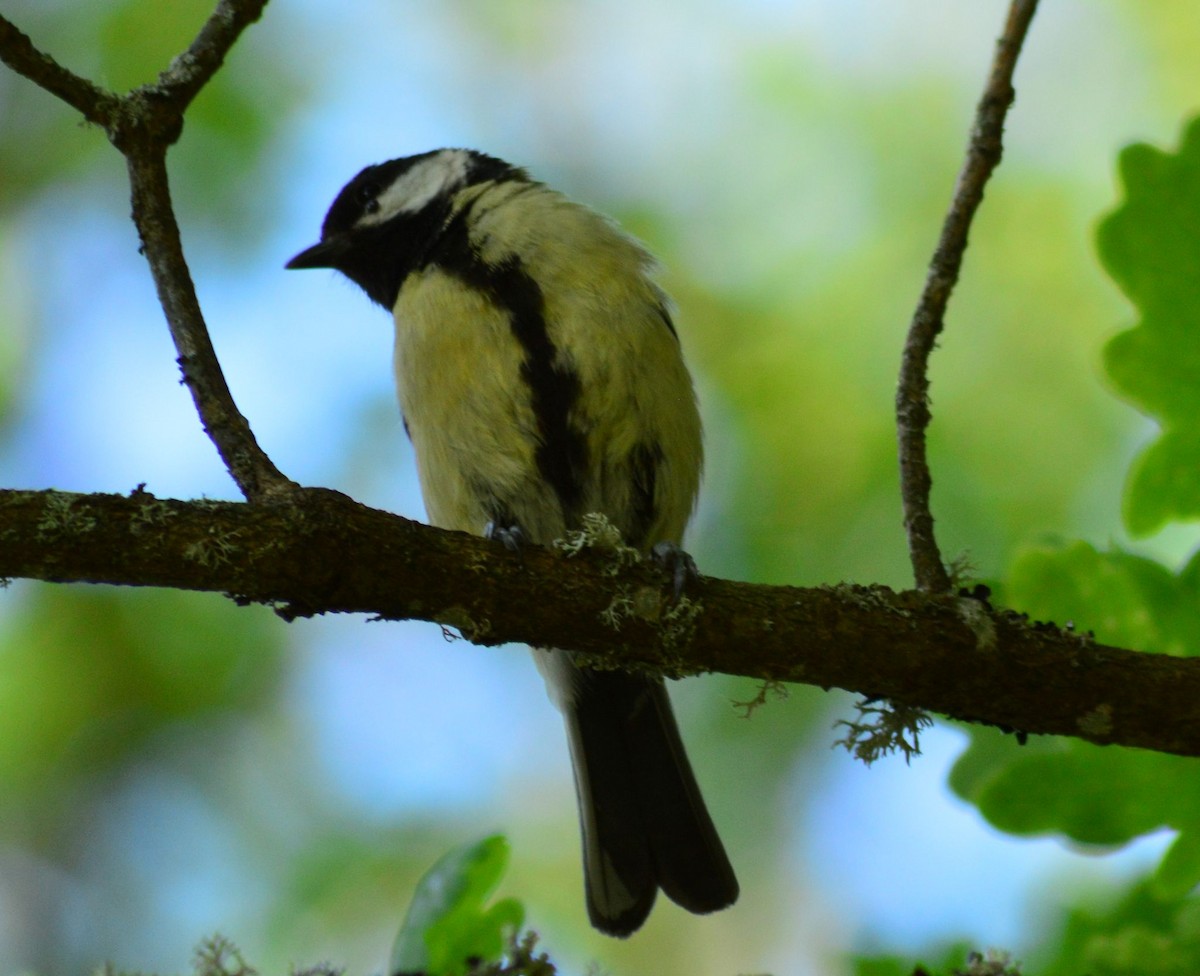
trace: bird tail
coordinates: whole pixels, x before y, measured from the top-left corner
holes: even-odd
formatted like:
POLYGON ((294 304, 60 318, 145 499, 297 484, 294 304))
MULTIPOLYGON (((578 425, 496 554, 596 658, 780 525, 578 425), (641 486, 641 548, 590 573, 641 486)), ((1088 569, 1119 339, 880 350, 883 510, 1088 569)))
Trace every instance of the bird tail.
POLYGON ((569 679, 557 688, 569 735, 581 821, 587 903, 591 924, 607 934, 625 938, 641 926, 650 911, 659 888, 673 901, 693 913, 709 913, 733 904, 739 893, 738 883, 692 772, 662 679, 616 671, 594 671, 576 668, 563 652, 551 652, 559 679, 569 679))

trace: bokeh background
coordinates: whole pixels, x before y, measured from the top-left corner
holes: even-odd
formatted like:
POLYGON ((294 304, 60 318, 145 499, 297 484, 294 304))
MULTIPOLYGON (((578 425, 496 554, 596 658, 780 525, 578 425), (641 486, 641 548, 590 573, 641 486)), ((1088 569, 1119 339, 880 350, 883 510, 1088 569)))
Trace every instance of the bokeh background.
MULTIPOLYGON (((194 107, 170 165, 186 249, 230 387, 264 447, 288 475, 415 518, 423 515, 411 457, 392 398, 389 318, 333 273, 285 274, 283 261, 314 240, 333 194, 364 164, 448 144, 484 148, 619 219, 660 256, 707 423, 707 485, 688 545, 707 574, 764 582, 909 582, 896 485, 892 401, 900 346, 949 195, 1006 2, 946 0, 528 0, 325 3, 274 3, 194 107)), ((518 896, 554 958, 578 973, 594 961, 611 973, 845 973, 847 952, 918 953, 953 938, 1033 954, 1074 891, 1132 871, 1163 849, 1157 837, 1102 859, 1048 840, 997 835, 942 785, 966 737, 950 726, 926 734, 923 758, 861 767, 831 745, 851 699, 802 687, 743 720, 730 702, 754 697, 753 683, 715 677, 681 683, 674 692, 694 761, 744 884, 735 909, 700 921, 663 902, 639 936, 622 944, 590 932, 583 911, 574 802, 561 724, 524 652, 447 643, 436 626, 332 618, 291 623, 213 596, 13 582, 0 596, 0 972, 78 973, 108 959, 120 967, 179 972, 199 937, 220 929, 266 973, 328 958, 356 973, 381 970, 415 878, 448 847, 502 829, 515 851, 504 893, 518 896)), ((1185 0, 1058 0, 1037 15, 1021 68, 1003 166, 988 192, 933 370, 935 510, 945 552, 965 555, 980 578, 998 578, 1020 547, 1049 537, 1120 540, 1121 477, 1149 426, 1103 386, 1099 346, 1133 316, 1094 258, 1093 226, 1115 202, 1114 154, 1134 139, 1170 146, 1199 103, 1200 8, 1185 0)), ((0 69, 0 485, 232 498, 236 493, 195 419, 130 221, 122 162, 100 134, 28 82, 0 69)), ((66 65, 118 90, 146 81, 187 43, 211 8, 208 0, 4 0, 3 12, 66 65)), ((1137 544, 1169 560, 1183 556, 1192 539, 1176 531, 1137 544)))

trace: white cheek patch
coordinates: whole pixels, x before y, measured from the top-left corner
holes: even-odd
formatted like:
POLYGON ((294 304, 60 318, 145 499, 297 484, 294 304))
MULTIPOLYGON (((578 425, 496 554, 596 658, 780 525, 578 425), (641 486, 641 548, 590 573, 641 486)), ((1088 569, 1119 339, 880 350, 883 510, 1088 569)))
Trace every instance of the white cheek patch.
POLYGON ((462 185, 466 178, 469 154, 463 150, 446 150, 419 162, 402 174, 377 197, 379 208, 372 213, 366 214, 358 221, 357 226, 368 226, 383 223, 399 214, 417 212, 442 193, 462 185))

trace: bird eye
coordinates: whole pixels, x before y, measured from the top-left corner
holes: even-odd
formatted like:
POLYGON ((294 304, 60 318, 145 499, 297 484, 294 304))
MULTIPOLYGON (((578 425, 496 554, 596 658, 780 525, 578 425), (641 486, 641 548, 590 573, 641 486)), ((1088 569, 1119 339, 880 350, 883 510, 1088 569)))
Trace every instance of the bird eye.
POLYGON ((368 183, 359 188, 357 195, 358 200, 360 204, 364 215, 374 214, 379 211, 380 207, 378 196, 381 188, 377 185, 373 183, 368 183))

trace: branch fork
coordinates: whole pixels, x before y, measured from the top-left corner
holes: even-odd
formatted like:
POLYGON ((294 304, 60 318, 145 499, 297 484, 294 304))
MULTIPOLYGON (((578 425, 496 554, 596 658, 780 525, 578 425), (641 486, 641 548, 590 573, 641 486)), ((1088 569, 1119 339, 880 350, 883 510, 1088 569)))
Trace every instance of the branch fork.
POLYGON ((186 108, 221 66, 244 29, 260 17, 267 0, 221 0, 188 48, 154 82, 118 96, 78 76, 35 47, 27 36, 0 14, 0 60, 78 110, 85 119, 104 128, 111 142, 126 158, 131 187, 131 211, 178 354, 178 363, 204 428, 242 494, 250 501, 272 501, 292 496, 299 487, 280 472, 257 443, 248 422, 236 406, 214 351, 184 255, 170 194, 165 154, 181 135, 186 108))

